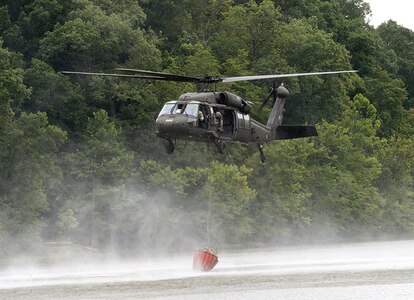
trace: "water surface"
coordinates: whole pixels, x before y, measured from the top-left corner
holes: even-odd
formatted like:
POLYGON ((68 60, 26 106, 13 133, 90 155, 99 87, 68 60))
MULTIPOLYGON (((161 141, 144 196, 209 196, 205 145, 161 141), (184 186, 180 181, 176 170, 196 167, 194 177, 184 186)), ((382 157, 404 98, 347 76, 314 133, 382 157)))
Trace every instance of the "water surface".
POLYGON ((397 241, 312 247, 301 247, 257 250, 227 253, 219 253, 219 263, 213 271, 208 273, 198 273, 191 271, 192 253, 181 257, 152 259, 144 261, 125 261, 85 262, 69 265, 44 268, 34 267, 14 268, 0 272, 0 299, 400 299, 414 299, 414 241, 397 241))

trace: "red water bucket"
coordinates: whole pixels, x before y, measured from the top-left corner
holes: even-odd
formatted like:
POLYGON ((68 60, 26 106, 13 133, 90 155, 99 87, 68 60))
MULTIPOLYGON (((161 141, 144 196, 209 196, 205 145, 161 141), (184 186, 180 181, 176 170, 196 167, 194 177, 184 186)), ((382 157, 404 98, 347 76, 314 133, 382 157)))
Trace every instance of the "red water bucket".
POLYGON ((194 252, 193 261, 193 270, 198 271, 207 272, 213 269, 218 262, 218 257, 215 255, 207 251, 201 250, 197 250, 194 252))

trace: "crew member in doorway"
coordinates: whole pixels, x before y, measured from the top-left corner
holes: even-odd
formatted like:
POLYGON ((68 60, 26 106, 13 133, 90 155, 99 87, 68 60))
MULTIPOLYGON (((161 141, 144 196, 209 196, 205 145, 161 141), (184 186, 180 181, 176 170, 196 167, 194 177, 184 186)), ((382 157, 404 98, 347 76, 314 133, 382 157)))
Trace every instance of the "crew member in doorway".
POLYGON ((206 107, 202 105, 200 105, 200 108, 198 112, 199 126, 199 127, 204 128, 208 128, 208 111, 206 111, 206 107))
POLYGON ((217 127, 218 125, 218 130, 220 131, 224 131, 223 128, 223 118, 221 112, 217 111, 215 114, 215 122, 217 127))

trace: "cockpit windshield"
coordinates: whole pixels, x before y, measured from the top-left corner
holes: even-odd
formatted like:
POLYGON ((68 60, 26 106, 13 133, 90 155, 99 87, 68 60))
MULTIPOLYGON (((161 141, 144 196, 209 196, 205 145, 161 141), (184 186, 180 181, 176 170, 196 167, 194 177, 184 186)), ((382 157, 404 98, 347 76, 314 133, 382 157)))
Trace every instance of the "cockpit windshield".
POLYGON ((183 103, 169 102, 164 105, 159 114, 159 116, 169 114, 184 114, 192 116, 197 117, 199 107, 199 103, 183 103))
POLYGON ((176 103, 176 104, 173 109, 172 114, 181 114, 183 111, 183 109, 185 105, 184 103, 176 103))
POLYGON ((167 114, 171 114, 172 112, 172 110, 176 103, 172 102, 174 103, 166 103, 161 110, 159 114, 159 116, 167 114))

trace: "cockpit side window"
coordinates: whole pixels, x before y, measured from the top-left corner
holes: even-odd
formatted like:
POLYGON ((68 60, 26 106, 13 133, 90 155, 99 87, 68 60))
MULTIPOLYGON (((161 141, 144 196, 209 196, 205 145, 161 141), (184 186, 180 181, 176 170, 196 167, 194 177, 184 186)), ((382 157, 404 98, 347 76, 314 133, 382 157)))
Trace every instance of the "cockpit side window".
POLYGON ((199 104, 195 103, 188 103, 185 108, 184 112, 182 113, 189 115, 196 117, 197 117, 199 106, 199 104))

